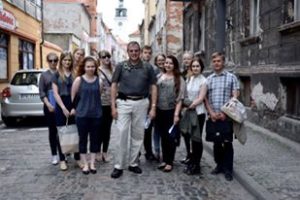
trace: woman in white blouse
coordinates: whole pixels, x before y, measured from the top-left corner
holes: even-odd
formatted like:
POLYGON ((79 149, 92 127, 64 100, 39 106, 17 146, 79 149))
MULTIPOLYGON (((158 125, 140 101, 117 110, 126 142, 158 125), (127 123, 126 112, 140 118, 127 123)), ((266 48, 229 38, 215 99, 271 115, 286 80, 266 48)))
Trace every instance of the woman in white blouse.
POLYGON ((188 100, 192 103, 188 107, 188 109, 195 109, 197 115, 199 126, 199 132, 200 140, 194 140, 193 137, 191 138, 192 142, 192 156, 191 161, 186 168, 184 172, 190 175, 196 174, 200 174, 200 161, 203 153, 202 134, 203 126, 205 122, 206 112, 204 104, 204 99, 206 95, 207 90, 206 79, 202 74, 203 68, 204 70, 204 65, 201 59, 193 59, 189 67, 190 71, 190 75, 188 77, 186 85, 187 87, 187 94, 188 100))

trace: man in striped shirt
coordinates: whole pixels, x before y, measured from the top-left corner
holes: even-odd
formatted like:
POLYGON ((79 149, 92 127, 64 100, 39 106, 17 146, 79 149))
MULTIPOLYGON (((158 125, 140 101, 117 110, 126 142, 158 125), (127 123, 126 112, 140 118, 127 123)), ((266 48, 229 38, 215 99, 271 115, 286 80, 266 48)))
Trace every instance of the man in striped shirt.
POLYGON ((214 73, 207 77, 207 85, 208 89, 205 103, 209 116, 210 123, 214 126, 213 130, 220 130, 216 135, 218 136, 216 140, 214 140, 214 158, 217 165, 215 169, 212 172, 212 174, 224 173, 226 180, 230 181, 232 180, 233 160, 233 145, 232 147, 233 134, 232 121, 221 111, 221 107, 233 97, 237 98, 239 94, 239 83, 236 76, 234 74, 230 73, 224 69, 225 58, 223 54, 218 52, 212 53, 212 62, 214 73))

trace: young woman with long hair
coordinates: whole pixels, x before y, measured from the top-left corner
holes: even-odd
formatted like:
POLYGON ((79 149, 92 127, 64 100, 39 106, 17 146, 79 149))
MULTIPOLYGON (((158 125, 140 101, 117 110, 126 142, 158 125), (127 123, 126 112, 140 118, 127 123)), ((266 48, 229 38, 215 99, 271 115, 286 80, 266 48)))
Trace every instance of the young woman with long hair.
MULTIPOLYGON (((62 126, 66 125, 67 118, 68 120, 68 124, 75 124, 75 111, 72 106, 71 95, 71 89, 75 75, 73 64, 73 58, 71 52, 63 52, 60 56, 59 66, 57 71, 54 76, 52 86, 54 96, 56 103, 55 110, 56 126, 62 126)), ((60 155, 60 170, 66 170, 68 169, 66 162, 65 157, 64 154, 60 155)), ((74 157, 80 167, 82 167, 80 162, 80 158, 79 153, 74 153, 74 157)))
POLYGON ((83 59, 83 62, 79 66, 77 73, 78 77, 74 81, 72 88, 72 97, 73 103, 76 96, 78 97, 78 101, 76 101, 76 105, 74 105, 76 113, 76 124, 78 129, 79 137, 79 150, 81 159, 84 165, 82 169, 83 174, 87 174, 90 172, 94 175, 97 171, 95 165, 95 160, 96 154, 99 150, 100 130, 100 119, 102 115, 102 108, 100 95, 101 87, 100 80, 98 77, 97 67, 98 67, 97 61, 92 57, 88 56, 83 59), (89 137, 90 149, 90 165, 88 164, 87 157, 87 147, 88 139, 89 137))
POLYGON ((164 73, 158 78, 157 82, 158 92, 157 109, 155 123, 156 129, 161 137, 161 143, 162 149, 163 161, 158 168, 163 170, 164 172, 168 172, 172 171, 176 148, 179 132, 172 136, 169 133, 170 128, 178 125, 179 120, 179 116, 182 104, 182 99, 184 98, 185 84, 183 79, 180 74, 179 65, 178 61, 175 56, 170 55, 166 57, 164 68, 164 73))

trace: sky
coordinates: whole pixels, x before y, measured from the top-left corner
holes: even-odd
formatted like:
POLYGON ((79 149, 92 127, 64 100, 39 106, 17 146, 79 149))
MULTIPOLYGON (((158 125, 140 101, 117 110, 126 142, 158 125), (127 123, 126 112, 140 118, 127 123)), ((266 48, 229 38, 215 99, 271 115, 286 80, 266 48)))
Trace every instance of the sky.
POLYGON ((127 8, 127 21, 123 22, 123 28, 120 30, 117 25, 117 23, 115 20, 115 9, 119 7, 119 0, 98 0, 98 6, 97 11, 103 14, 103 20, 108 27, 113 29, 112 30, 114 35, 118 35, 121 38, 126 42, 128 42, 128 35, 138 30, 138 25, 141 24, 142 20, 144 17, 144 5, 141 0, 123 0, 124 8, 127 8))

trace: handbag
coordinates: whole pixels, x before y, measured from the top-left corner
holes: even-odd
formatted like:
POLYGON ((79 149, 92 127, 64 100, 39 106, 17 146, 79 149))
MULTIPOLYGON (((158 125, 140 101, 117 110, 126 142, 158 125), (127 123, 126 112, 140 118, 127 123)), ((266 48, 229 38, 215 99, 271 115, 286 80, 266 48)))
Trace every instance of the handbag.
POLYGON ((77 128, 76 124, 73 124, 69 125, 68 123, 68 119, 67 117, 66 124, 66 125, 59 128, 58 129, 58 133, 61 149, 63 154, 71 153, 75 153, 79 152, 79 137, 77 128))
POLYGON ((206 141, 211 142, 223 142, 226 140, 232 142, 233 138, 233 128, 232 121, 226 120, 223 121, 219 120, 218 120, 214 122, 210 119, 209 118, 206 122, 206 141))
POLYGON ((245 120, 247 119, 246 109, 244 105, 237 99, 233 97, 226 103, 221 107, 221 110, 228 116, 233 120, 239 123, 241 123, 245 120))

